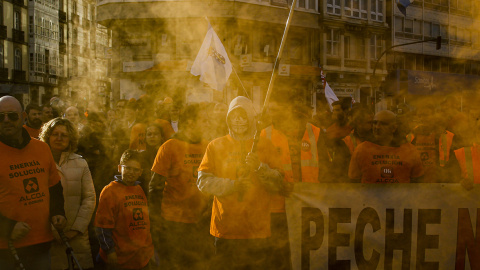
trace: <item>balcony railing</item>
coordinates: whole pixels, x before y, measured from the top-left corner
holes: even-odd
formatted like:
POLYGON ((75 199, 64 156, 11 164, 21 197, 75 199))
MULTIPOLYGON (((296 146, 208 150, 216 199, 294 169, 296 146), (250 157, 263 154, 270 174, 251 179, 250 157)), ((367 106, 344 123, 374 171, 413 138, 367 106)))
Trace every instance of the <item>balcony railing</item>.
POLYGON ((7 39, 7 26, 3 25, 0 25, 0 39, 7 39))
POLYGON ((364 60, 349 60, 345 59, 344 64, 345 67, 354 68, 366 68, 366 61, 364 60))
POLYGON ((341 64, 341 62, 339 58, 327 58, 327 65, 332 66, 340 66, 341 64))
POLYGON ((26 72, 22 70, 12 70, 12 78, 14 81, 21 82, 25 82, 26 80, 26 72))
POLYGON ((66 23, 67 21, 67 17, 66 12, 60 10, 58 11, 59 13, 59 21, 63 23, 66 23))
POLYGON ((8 68, 0 68, 0 80, 8 80, 8 68))
POLYGON ((24 31, 16 30, 18 29, 12 29, 12 37, 13 41, 19 43, 23 43, 25 42, 25 38, 24 31))
POLYGON ((66 54, 66 47, 67 47, 65 43, 63 42, 59 42, 59 52, 63 54, 66 54))

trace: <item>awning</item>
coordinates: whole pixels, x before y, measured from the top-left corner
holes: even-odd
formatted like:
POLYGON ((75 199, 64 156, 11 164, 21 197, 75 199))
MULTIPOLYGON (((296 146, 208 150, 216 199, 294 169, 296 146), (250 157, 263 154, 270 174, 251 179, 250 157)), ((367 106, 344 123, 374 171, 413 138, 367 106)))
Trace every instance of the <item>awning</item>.
POLYGON ((0 84, 0 93, 5 94, 25 94, 29 93, 29 85, 25 84, 0 84))
POLYGON ((420 95, 446 94, 459 91, 474 91, 480 88, 480 76, 436 72, 409 70, 396 70, 396 76, 391 77, 395 82, 390 81, 388 84, 394 84, 397 91, 406 90, 411 94, 420 95))

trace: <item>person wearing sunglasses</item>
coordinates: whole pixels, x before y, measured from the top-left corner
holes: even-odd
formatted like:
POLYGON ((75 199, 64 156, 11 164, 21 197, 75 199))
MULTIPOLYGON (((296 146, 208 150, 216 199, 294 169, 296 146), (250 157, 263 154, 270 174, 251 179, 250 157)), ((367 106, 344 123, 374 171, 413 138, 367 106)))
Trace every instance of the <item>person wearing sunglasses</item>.
POLYGON ((20 102, 11 96, 0 97, 0 263, 1 269, 15 270, 15 260, 8 246, 9 242, 13 244, 25 269, 50 270, 50 247, 53 236, 50 223, 57 229, 63 229, 66 222, 64 208, 63 190, 53 157, 47 144, 31 138, 27 131, 22 127, 26 114, 22 109, 20 102))

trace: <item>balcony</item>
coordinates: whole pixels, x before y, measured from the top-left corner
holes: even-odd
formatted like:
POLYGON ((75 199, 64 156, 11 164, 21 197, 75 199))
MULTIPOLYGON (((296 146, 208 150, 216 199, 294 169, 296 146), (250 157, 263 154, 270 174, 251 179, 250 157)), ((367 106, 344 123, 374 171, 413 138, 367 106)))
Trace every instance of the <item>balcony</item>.
POLYGON ((57 11, 59 12, 59 22, 63 23, 67 23, 67 17, 66 12, 65 12, 61 10, 57 11))
POLYGON ((25 41, 25 38, 24 31, 21 31, 16 29, 12 29, 12 36, 13 42, 22 43, 26 42, 25 41))
POLYGON ((26 72, 22 70, 12 70, 12 77, 13 81, 20 82, 26 82, 26 72))
POLYGON ((24 0, 13 0, 13 2, 15 5, 24 6, 24 0))
POLYGON ((7 39, 7 27, 4 25, 0 25, 0 39, 7 39))
POLYGON ((8 68, 0 68, 0 80, 8 80, 8 68))
POLYGON ((76 24, 78 24, 80 20, 79 17, 79 15, 77 14, 72 13, 71 16, 71 21, 76 24))
POLYGON ((341 64, 341 62, 339 58, 327 58, 327 65, 332 66, 340 66, 341 64))
POLYGON ((364 60, 349 60, 345 59, 344 64, 345 67, 352 68, 366 68, 366 61, 364 60))
POLYGON ((63 54, 66 54, 66 47, 67 47, 65 43, 63 42, 59 42, 59 52, 63 54))

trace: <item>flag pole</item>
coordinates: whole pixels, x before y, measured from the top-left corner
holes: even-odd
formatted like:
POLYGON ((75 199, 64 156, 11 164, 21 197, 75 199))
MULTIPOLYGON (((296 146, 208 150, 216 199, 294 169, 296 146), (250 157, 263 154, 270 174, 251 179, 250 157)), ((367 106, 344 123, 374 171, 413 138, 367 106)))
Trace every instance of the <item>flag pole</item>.
MULTIPOLYGON (((266 112, 269 101, 273 88, 274 82, 277 76, 278 65, 281 59, 287 36, 291 23, 293 16, 294 11, 297 1, 298 0, 293 0, 286 23, 286 24, 280 45, 277 56, 275 60, 271 76, 266 95, 262 109, 259 119, 261 120, 266 112)), ((252 147, 251 152, 255 152, 259 138, 260 133, 261 131, 257 129, 254 137, 254 141, 252 147)))

